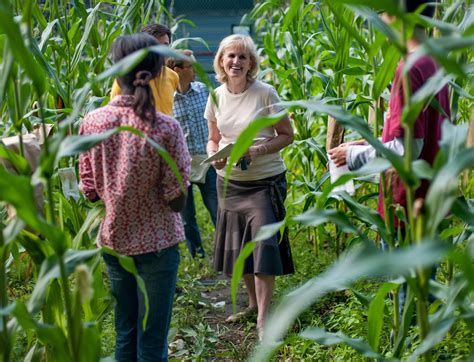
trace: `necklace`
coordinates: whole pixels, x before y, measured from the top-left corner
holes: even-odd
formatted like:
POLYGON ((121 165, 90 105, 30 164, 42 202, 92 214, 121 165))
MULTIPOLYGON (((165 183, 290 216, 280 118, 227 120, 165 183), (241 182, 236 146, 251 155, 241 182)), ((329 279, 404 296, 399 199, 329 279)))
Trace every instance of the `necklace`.
POLYGON ((227 89, 229 92, 229 93, 237 95, 237 94, 241 94, 243 93, 249 88, 250 84, 249 82, 246 82, 245 86, 242 91, 238 92, 235 92, 230 89, 227 83, 227 89))

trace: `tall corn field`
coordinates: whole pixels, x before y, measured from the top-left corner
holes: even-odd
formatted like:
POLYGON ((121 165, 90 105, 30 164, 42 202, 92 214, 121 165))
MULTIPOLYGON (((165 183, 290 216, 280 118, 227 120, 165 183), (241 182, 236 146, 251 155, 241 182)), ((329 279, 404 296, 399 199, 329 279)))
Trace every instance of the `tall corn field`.
MULTIPOLYGON (((474 113, 474 7, 470 1, 441 0, 434 19, 403 15, 396 0, 307 1, 259 0, 243 21, 253 23, 254 35, 261 51, 262 63, 259 77, 274 85, 291 117, 296 141, 282 153, 288 168, 289 194, 286 220, 263 228, 255 243, 288 226, 294 243, 306 243, 308 257, 300 264, 329 255, 336 257, 323 273, 306 275, 303 283, 291 287, 275 305, 269 319, 264 340, 256 344, 249 358, 255 360, 308 358, 303 350, 314 344, 325 346, 343 345, 355 351, 357 357, 378 360, 395 359, 432 360, 445 339, 461 330, 471 350, 449 351, 445 358, 474 359, 474 177, 474 113), (441 67, 435 78, 410 97, 404 109, 404 125, 409 133, 417 114, 445 84, 450 87, 451 117, 444 122, 441 149, 433 166, 390 152, 379 141, 395 69, 400 58, 409 62, 423 53, 433 56, 441 67), (328 296, 343 292, 355 296, 362 304, 364 325, 357 334, 346 333, 336 326, 307 325, 294 329, 301 317, 328 296), (408 231, 404 234, 376 213, 379 181, 390 168, 398 173, 411 196, 424 178, 432 181, 425 202, 413 202, 406 210, 386 204, 391 213, 404 220, 408 231), (378 151, 378 158, 358 171, 348 173, 332 184, 327 169, 327 149, 341 143, 362 137, 378 151), (417 23, 427 28, 429 35, 416 54, 408 54, 405 44, 417 23), (389 26, 382 22, 377 14, 385 9, 398 16, 399 21, 389 26), (336 187, 354 181, 355 194, 333 192, 336 187), (403 308, 399 308, 397 295, 403 291, 406 296, 403 308), (370 294, 359 291, 363 284, 373 285, 370 294), (389 251, 381 251, 380 240, 386 240, 389 251), (390 342, 381 337, 391 333, 390 342), (435 269, 438 277, 429 278, 435 269)), ((147 50, 130 56, 112 66, 108 51, 118 35, 136 32, 145 24, 167 18, 171 26, 179 22, 166 10, 165 1, 62 1, 0 0, 0 222, 0 354, 5 362, 20 359, 31 361, 97 361, 103 357, 102 342, 108 332, 102 325, 115 304, 106 286, 100 254, 94 243, 104 207, 89 202, 76 191, 78 155, 114 133, 83 137, 76 135, 82 118, 86 113, 108 102, 112 79, 130 69, 148 51, 158 51, 170 57, 174 50, 147 50), (20 271, 21 284, 11 282, 20 271), (20 336, 28 341, 18 350, 20 336)), ((249 137, 277 119, 259 119, 244 133, 249 137)), ((238 141, 229 162, 233 163, 246 151, 245 139, 238 141)), ((138 275, 130 258, 118 256, 124 268, 138 275)), ((346 358, 336 354, 333 359, 346 358)), ((113 132, 134 131, 118 129, 113 132)))

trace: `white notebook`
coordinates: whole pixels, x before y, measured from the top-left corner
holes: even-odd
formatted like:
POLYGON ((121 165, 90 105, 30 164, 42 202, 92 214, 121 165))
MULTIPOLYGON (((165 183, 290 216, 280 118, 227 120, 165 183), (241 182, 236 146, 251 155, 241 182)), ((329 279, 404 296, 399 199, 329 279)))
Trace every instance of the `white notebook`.
POLYGON ((234 143, 231 143, 229 144, 220 150, 215 153, 211 156, 205 159, 201 162, 201 165, 215 160, 224 159, 230 156, 233 148, 234 143))

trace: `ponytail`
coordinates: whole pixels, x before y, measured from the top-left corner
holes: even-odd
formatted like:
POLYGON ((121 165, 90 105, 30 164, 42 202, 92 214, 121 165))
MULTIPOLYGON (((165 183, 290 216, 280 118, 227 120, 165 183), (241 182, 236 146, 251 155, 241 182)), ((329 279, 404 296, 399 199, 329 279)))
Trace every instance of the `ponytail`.
MULTIPOLYGON (((128 73, 119 77, 118 80, 122 88, 126 88, 133 92, 134 98, 133 111, 141 120, 152 122, 155 120, 155 111, 153 94, 149 82, 159 75, 164 64, 164 57, 154 52, 150 51, 135 68, 128 73)), ((117 62, 135 51, 152 46, 158 45, 157 40, 150 35, 143 33, 117 37, 112 46, 112 51, 114 62, 117 62)))
POLYGON ((154 99, 152 91, 150 86, 150 82, 153 78, 151 71, 143 70, 136 73, 136 78, 133 82, 133 86, 135 87, 134 94, 134 102, 133 107, 135 114, 140 118, 152 122, 155 118, 155 114, 154 99))

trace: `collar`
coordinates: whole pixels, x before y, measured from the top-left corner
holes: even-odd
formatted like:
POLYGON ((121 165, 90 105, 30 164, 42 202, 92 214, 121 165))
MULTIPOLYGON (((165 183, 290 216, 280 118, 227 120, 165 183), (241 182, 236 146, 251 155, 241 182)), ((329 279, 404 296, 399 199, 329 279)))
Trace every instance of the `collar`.
POLYGON ((174 94, 182 97, 190 94, 193 92, 195 92, 200 93, 201 91, 200 86, 199 88, 197 81, 196 83, 195 81, 190 83, 190 87, 186 93, 181 93, 177 90, 174 94))
POLYGON ((134 95, 123 95, 119 94, 111 99, 109 103, 109 105, 113 106, 122 107, 132 107, 134 103, 134 95))

